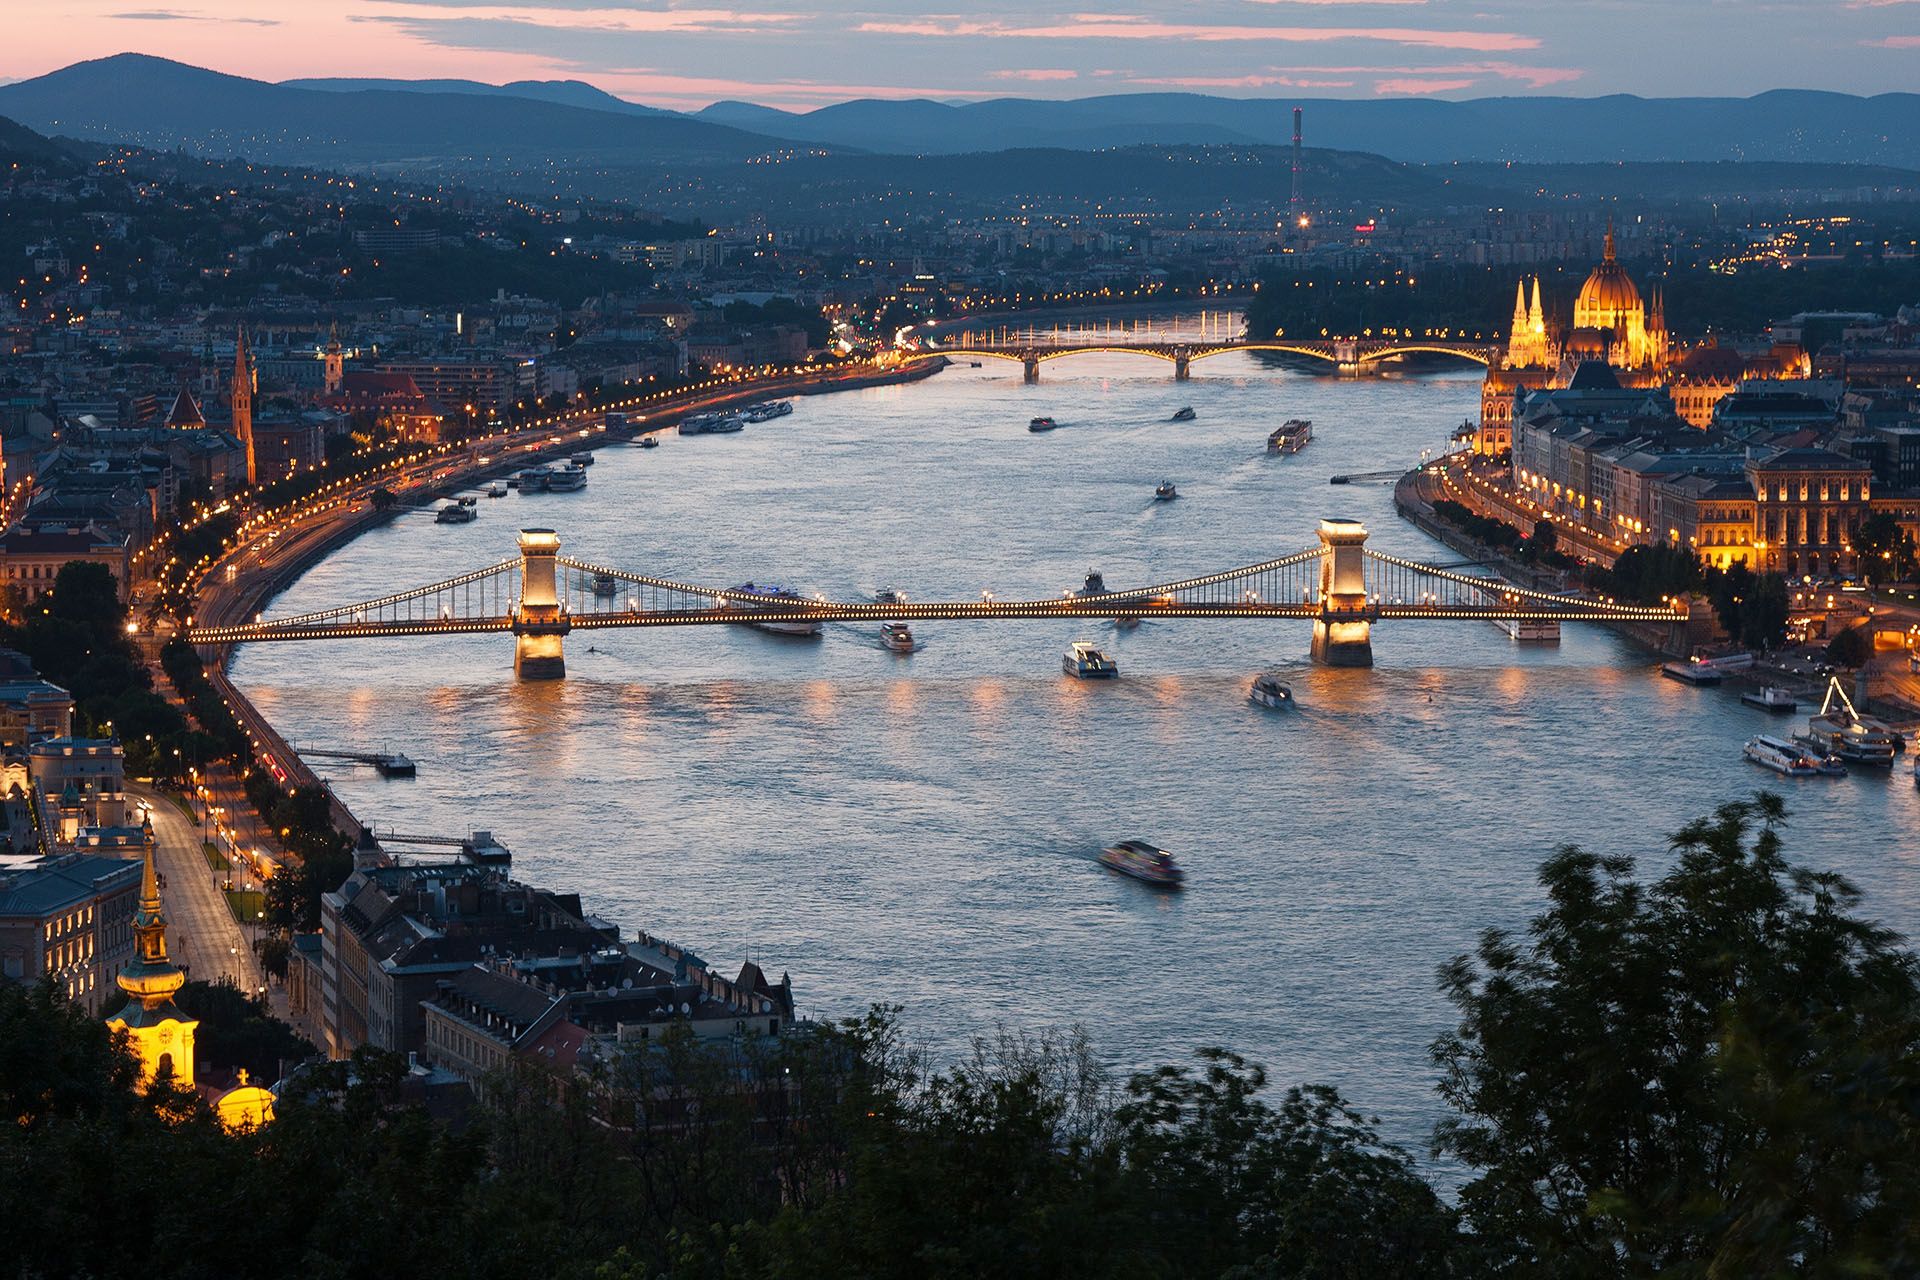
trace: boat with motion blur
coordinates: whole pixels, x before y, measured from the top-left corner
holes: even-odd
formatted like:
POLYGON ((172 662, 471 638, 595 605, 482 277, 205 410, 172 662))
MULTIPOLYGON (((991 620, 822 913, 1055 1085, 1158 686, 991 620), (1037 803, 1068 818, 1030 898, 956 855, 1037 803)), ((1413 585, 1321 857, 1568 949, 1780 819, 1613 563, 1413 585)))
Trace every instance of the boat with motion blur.
MULTIPOLYGON (((757 586, 749 581, 732 589, 737 592, 747 594, 760 603, 757 607, 771 609, 784 605, 802 604, 809 605, 817 603, 798 592, 779 586, 757 586)), ((773 634, 796 636, 818 636, 823 626, 818 619, 797 619, 799 620, 753 621, 750 625, 773 634)), ((756 607, 755 603, 736 602, 736 607, 752 611, 756 607)))
POLYGON ((1292 708, 1295 704, 1291 686, 1272 674, 1263 674, 1255 679, 1250 689, 1249 700, 1259 705, 1276 709, 1292 708))
POLYGON ((1171 501, 1179 497, 1176 485, 1170 480, 1166 480, 1156 487, 1154 495, 1156 501, 1171 501))
POLYGON ((1190 406, 1183 406, 1172 415, 1171 421, 1180 422, 1193 421, 1197 416, 1195 410, 1190 406))
POLYGON ((1890 769, 1898 746, 1893 731, 1882 721, 1858 713, 1842 688, 1838 678, 1832 677, 1819 712, 1810 717, 1805 731, 1794 735, 1797 741, 1824 755, 1835 756, 1848 763, 1890 769))
POLYGON ((1059 425, 1052 417, 1042 416, 1030 419, 1028 426, 1030 432, 1039 433, 1053 430, 1059 425))
POLYGON ((1068 646, 1063 656, 1062 667, 1064 673, 1079 679, 1094 679, 1115 678, 1118 674, 1117 662, 1090 642, 1076 640, 1068 646))
POLYGON ((1119 873, 1159 887, 1178 888, 1185 883, 1185 872, 1176 865, 1168 851, 1141 840, 1124 840, 1102 850, 1099 860, 1102 865, 1119 873))
POLYGON ((1286 422, 1269 435, 1266 448, 1269 453, 1290 454, 1299 452, 1312 438, 1312 424, 1310 420, 1293 419, 1286 422))

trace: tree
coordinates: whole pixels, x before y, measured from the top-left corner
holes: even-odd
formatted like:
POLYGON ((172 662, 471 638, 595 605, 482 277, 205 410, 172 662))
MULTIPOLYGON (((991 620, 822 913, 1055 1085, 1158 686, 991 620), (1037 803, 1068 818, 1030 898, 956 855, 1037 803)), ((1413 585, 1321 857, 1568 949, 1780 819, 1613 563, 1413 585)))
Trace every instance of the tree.
POLYGON ((1543 519, 1536 522, 1530 540, 1530 545, 1534 552, 1542 556, 1551 555, 1557 548, 1557 528, 1551 521, 1543 519))
POLYGON ((1836 633, 1829 641, 1825 648, 1826 657, 1836 665, 1855 669, 1865 666, 1872 656, 1872 645, 1866 625, 1848 627, 1836 633))
POLYGON ((1912 535, 1904 531, 1893 513, 1881 512, 1869 516, 1855 532, 1853 540, 1858 556, 1861 575, 1877 581, 1903 581, 1911 579, 1916 571, 1916 546, 1912 535))
POLYGON ((1852 914, 1859 895, 1841 876, 1793 867, 1782 855, 1783 802, 1764 793, 1690 824, 1672 838, 1674 868, 1649 886, 1634 879, 1632 861, 1564 847, 1541 868, 1548 905, 1522 938, 1497 930, 1442 970, 1441 986, 1461 1020, 1433 1046, 1443 1095, 1458 1115, 1440 1126, 1435 1147, 1477 1171, 1460 1203, 1484 1250, 1487 1275, 1548 1276, 1912 1274, 1920 1261, 1920 986, 1914 959, 1890 933, 1852 914))

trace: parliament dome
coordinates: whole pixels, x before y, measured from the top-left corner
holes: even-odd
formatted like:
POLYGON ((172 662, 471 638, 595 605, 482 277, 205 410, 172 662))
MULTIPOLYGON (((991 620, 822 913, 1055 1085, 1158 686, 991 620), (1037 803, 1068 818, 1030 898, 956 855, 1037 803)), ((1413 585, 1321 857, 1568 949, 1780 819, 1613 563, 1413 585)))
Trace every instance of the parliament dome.
POLYGON ((1623 267, 1617 261, 1614 235, 1610 227, 1605 237, 1603 261, 1592 272, 1580 291, 1576 304, 1577 312, 1589 315, 1618 315, 1628 312, 1640 313, 1642 306, 1642 296, 1623 267))

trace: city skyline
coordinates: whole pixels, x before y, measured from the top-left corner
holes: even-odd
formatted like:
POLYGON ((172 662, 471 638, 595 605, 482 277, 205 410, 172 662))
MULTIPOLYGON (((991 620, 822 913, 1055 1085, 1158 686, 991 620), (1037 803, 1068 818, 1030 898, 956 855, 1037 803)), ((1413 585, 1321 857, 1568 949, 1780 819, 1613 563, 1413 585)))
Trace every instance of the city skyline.
POLYGON ((1313 97, 1570 95, 1743 96, 1772 87, 1870 94, 1908 89, 1920 40, 1920 4, 1913 0, 1845 0, 1829 6, 1622 3, 1555 7, 1456 0, 1218 0, 1182 5, 1123 0, 1083 10, 1035 15, 1008 4, 925 8, 894 0, 868 0, 845 12, 794 3, 657 5, 604 0, 355 0, 325 9, 273 0, 211 0, 183 6, 130 6, 127 0, 79 0, 68 8, 15 14, 0 62, 0 82, 31 78, 75 62, 130 49, 261 79, 352 77, 586 80, 630 101, 687 110, 728 98, 799 110, 862 97, 974 100, 998 97, 1077 98, 1134 91, 1313 97), (1740 35, 1758 19, 1772 36, 1761 42, 1740 35))

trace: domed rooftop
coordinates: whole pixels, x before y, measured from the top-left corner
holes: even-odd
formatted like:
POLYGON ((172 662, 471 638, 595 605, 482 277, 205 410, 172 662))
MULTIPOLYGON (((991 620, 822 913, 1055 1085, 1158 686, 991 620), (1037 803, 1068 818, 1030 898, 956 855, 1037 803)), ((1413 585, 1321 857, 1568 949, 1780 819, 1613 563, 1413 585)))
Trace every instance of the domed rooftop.
POLYGON ((1611 314, 1641 311, 1641 295, 1623 267, 1617 263, 1614 233, 1610 224, 1605 237, 1603 261, 1590 275, 1580 291, 1576 305, 1576 315, 1611 314))

